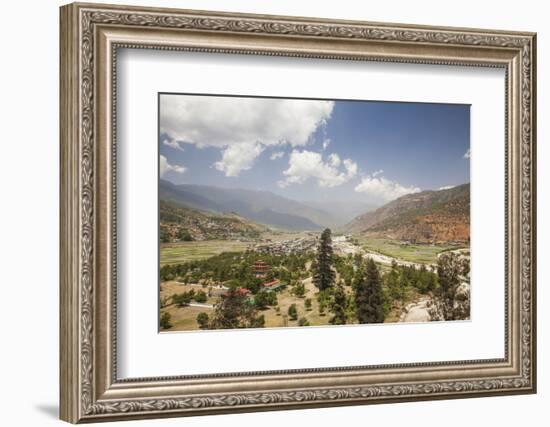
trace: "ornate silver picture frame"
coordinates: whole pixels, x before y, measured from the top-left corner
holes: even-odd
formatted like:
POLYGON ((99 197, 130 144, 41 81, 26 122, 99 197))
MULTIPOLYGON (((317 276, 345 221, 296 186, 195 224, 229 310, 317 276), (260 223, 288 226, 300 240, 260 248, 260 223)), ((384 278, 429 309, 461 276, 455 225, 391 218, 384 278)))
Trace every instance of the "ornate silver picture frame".
POLYGON ((536 392, 536 112, 536 35, 531 33, 315 19, 76 3, 61 7, 60 72, 61 199, 60 212, 60 417, 71 423, 273 410, 530 393, 536 392), (122 48, 307 58, 455 66, 495 67, 503 69, 506 75, 502 96, 505 100, 505 190, 505 273, 504 358, 492 359, 332 367, 163 377, 121 379, 117 374, 117 260, 116 207, 117 51, 122 48))

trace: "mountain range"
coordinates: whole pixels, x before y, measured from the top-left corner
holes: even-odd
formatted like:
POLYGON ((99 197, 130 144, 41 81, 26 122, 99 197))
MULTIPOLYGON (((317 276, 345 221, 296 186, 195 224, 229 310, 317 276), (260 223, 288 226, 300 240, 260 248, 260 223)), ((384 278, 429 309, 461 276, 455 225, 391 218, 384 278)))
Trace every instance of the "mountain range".
POLYGON ((373 211, 362 214, 343 227, 343 231, 350 233, 360 233, 375 237, 381 237, 425 243, 442 242, 468 242, 470 234, 470 184, 468 183, 448 189, 436 191, 430 190, 403 196, 373 211))
POLYGON ((350 203, 342 202, 300 202, 280 196, 268 191, 260 191, 187 184, 174 184, 165 180, 160 180, 159 193, 161 201, 173 203, 180 207, 194 209, 204 213, 229 215, 234 214, 240 218, 277 229, 318 231, 326 226, 347 233, 359 233, 371 236, 426 243, 455 241, 460 242, 468 242, 470 233, 470 184, 465 184, 442 190, 429 190, 403 196, 377 208, 358 201, 350 203))
POLYGON ((211 212, 220 213, 234 212, 240 216, 256 222, 278 228, 292 230, 319 230, 326 226, 337 224, 338 220, 325 211, 283 197, 267 191, 259 191, 239 189, 230 189, 211 186, 181 184, 177 185, 165 180, 160 180, 159 189, 159 195, 161 200, 172 202, 185 207, 211 212))

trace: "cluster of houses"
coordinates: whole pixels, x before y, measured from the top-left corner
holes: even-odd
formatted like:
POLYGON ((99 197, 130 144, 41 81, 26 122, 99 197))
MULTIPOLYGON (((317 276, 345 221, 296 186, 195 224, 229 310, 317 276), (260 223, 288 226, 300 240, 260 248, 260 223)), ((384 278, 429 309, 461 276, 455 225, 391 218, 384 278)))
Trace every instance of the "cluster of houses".
POLYGON ((199 241, 211 239, 213 238, 227 240, 252 241, 252 239, 248 239, 243 236, 243 232, 239 229, 235 230, 232 229, 232 222, 230 221, 197 220, 195 224, 191 224, 188 226, 188 230, 195 240, 199 241))
POLYGON ((251 242, 254 240, 251 234, 254 230, 242 224, 242 222, 229 217, 211 217, 202 215, 190 215, 177 222, 162 221, 160 227, 168 234, 170 243, 173 243, 181 240, 178 236, 181 230, 187 231, 194 241, 201 241, 214 239, 231 240, 236 240, 246 242, 251 242))
POLYGON ((266 254, 279 256, 305 252, 315 250, 317 245, 317 237, 302 237, 304 238, 293 239, 276 242, 261 243, 254 245, 252 249, 256 252, 266 254))
POLYGON ((181 240, 178 236, 180 230, 186 230, 194 241, 200 241, 207 240, 209 232, 226 231, 224 230, 219 230, 219 225, 212 222, 203 222, 193 218, 184 224, 176 223, 169 223, 161 222, 161 229, 164 229, 170 237, 169 240, 172 244, 181 240))

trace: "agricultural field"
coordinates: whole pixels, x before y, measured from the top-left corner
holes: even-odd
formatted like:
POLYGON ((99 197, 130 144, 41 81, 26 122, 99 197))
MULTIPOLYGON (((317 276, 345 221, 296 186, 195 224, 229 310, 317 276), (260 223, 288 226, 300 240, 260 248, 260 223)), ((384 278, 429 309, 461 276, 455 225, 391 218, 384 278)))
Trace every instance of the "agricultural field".
MULTIPOLYGON (((225 252, 240 252, 245 250, 250 247, 254 243, 237 240, 206 240, 202 241, 183 241, 171 243, 160 243, 160 266, 171 264, 178 264, 190 261, 202 260, 225 252)), ((299 238, 307 237, 312 233, 302 232, 283 232, 271 231, 262 234, 262 239, 258 239, 256 243, 263 241, 279 242, 299 238)))
POLYGON ((175 243, 161 244, 160 249, 160 266, 171 264, 178 264, 191 261, 206 259, 212 256, 225 252, 238 252, 246 250, 250 243, 233 240, 208 240, 204 241, 181 242, 175 243))
POLYGON ((379 253, 390 257, 409 262, 425 264, 435 264, 437 261, 437 255, 442 252, 457 249, 465 247, 463 246, 450 244, 446 245, 412 244, 396 240, 368 237, 360 235, 354 235, 353 238, 357 240, 359 244, 363 249, 379 253))

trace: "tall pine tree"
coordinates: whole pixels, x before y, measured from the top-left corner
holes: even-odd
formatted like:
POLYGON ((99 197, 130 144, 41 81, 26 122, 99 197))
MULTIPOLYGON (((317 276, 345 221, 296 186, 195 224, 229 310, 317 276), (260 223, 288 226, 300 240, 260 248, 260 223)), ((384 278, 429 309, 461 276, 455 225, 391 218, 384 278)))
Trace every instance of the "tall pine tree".
POLYGON ((347 323, 347 319, 346 308, 347 300, 345 292, 341 284, 338 284, 335 288, 333 294, 333 300, 331 304, 331 309, 334 315, 330 320, 330 323, 336 325, 342 325, 347 323))
POLYGON ((356 315, 360 324, 369 323, 382 323, 384 320, 382 282, 378 268, 373 260, 370 257, 366 263, 366 270, 362 265, 359 269, 355 280, 355 293, 356 315))
POLYGON ((316 259, 312 266, 313 270, 313 282, 320 292, 332 288, 335 278, 335 273, 332 268, 333 264, 333 252, 331 236, 331 230, 328 228, 323 231, 321 235, 316 259))

